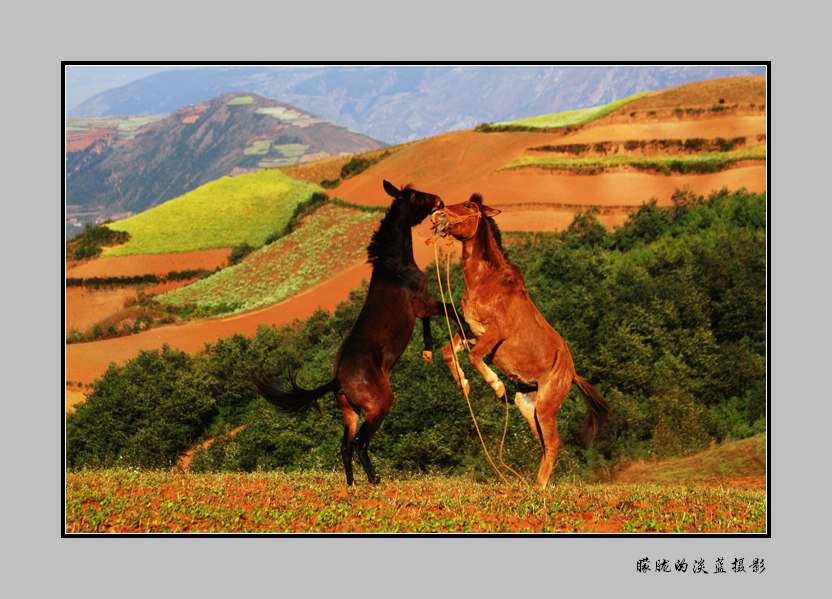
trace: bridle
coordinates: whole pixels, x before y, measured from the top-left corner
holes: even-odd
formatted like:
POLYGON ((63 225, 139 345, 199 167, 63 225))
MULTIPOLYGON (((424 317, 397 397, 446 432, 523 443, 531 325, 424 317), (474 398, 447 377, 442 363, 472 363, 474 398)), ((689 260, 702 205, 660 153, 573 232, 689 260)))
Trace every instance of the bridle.
MULTIPOLYGON (((445 220, 443 231, 448 228, 467 221, 472 218, 482 219, 483 215, 482 212, 478 210, 473 214, 469 214, 464 216, 456 216, 450 215, 444 210, 439 210, 433 214, 437 215, 441 214, 445 220)), ((479 226, 478 224, 472 235, 466 238, 462 238, 454 236, 453 233, 447 233, 462 242, 469 241, 476 237, 479 226)), ((434 222, 434 226, 436 229, 436 219, 431 218, 434 222)))

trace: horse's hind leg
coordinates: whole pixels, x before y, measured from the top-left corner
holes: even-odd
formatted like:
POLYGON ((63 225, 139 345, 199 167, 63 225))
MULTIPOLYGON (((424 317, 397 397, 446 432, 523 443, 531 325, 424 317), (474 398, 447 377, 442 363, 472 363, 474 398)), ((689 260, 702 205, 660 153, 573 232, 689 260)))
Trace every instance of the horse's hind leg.
POLYGON ((571 381, 567 381, 562 377, 554 377, 556 378, 540 388, 535 404, 534 419, 538 435, 543 445, 544 454, 540 464, 535 486, 539 488, 546 488, 561 445, 558 435, 556 416, 570 388, 571 381))
POLYGON ((371 484, 377 484, 381 481, 372 464, 368 452, 368 446, 372 437, 380 427, 391 407, 394 399, 392 391, 386 381, 378 400, 365 407, 365 419, 355 439, 356 451, 371 484))
POLYGON ((542 443, 540 432, 535 417, 535 400, 537 393, 536 389, 526 392, 518 390, 515 394, 514 402, 523 416, 529 424, 531 429, 538 439, 542 443))
POLYGON ((352 460, 354 445, 354 441, 358 429, 359 415, 350 405, 342 390, 337 396, 338 402, 340 405, 345 419, 344 434, 341 445, 341 453, 348 486, 354 485, 354 478, 352 464, 352 460))

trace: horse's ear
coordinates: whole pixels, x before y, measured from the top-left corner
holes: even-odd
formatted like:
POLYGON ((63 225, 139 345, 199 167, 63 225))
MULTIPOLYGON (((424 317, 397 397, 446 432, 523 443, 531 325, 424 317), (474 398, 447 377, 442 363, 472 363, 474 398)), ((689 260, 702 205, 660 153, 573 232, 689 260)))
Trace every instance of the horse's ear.
POLYGON ((481 209, 484 216, 492 218, 497 215, 501 213, 501 210, 492 208, 484 205, 482 205, 481 209))
POLYGON ((398 197, 399 191, 396 187, 386 180, 384 180, 383 183, 384 188, 387 194, 393 197, 398 197))
POLYGON ((477 204, 482 205, 482 197, 479 193, 475 193, 470 197, 469 201, 477 204))

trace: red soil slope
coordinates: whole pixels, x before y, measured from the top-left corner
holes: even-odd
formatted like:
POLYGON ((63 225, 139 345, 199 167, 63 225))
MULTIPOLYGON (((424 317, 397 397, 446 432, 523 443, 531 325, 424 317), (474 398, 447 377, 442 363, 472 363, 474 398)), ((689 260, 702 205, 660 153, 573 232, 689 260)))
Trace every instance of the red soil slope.
MULTIPOLYGON (((407 152, 401 152, 341 184, 331 193, 346 201, 374 205, 386 205, 387 197, 378 182, 385 178, 397 184, 411 182, 419 188, 439 194, 447 204, 462 201, 475 192, 482 193, 485 203, 500 208, 528 204, 575 208, 589 206, 622 212, 656 196, 660 204, 669 205, 672 192, 687 186, 696 193, 705 194, 725 186, 731 189, 745 187, 750 191, 764 191, 766 187, 766 168, 764 164, 753 164, 716 173, 700 175, 666 175, 632 171, 619 171, 586 176, 534 168, 497 170, 523 155, 528 148, 546 145, 659 138, 653 136, 635 137, 631 135, 633 125, 612 125, 608 127, 599 126, 567 136, 551 133, 479 133, 472 131, 453 132, 423 140, 407 152)), ((675 139, 729 137, 766 135, 765 116, 744 117, 662 124, 662 138, 675 139), (726 126, 724 131, 718 127, 719 122, 726 126)), ((644 133, 655 126, 645 127, 644 133)))
POLYGON ((175 272, 202 269, 211 270, 226 265, 231 249, 210 249, 170 254, 131 256, 104 257, 88 261, 70 264, 65 275, 69 278, 115 277, 139 276, 147 274, 165 275, 171 272, 175 272))

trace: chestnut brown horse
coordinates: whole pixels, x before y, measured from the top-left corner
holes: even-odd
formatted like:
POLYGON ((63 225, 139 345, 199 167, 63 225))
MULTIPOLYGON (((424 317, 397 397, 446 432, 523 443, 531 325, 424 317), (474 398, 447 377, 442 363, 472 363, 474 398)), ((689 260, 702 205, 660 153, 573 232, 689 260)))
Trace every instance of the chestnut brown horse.
MULTIPOLYGON (((447 207, 432 216, 435 230, 442 235, 450 235, 462 242, 462 262, 466 287, 461 304, 467 322, 477 339, 469 354, 469 360, 500 398, 506 394, 504 383, 484 362, 483 358, 490 356, 496 366, 518 386, 514 401, 543 446, 544 455, 540 464, 535 486, 543 488, 547 485, 560 445, 556 423, 556 416, 574 381, 586 403, 588 411, 582 434, 586 441, 591 440, 608 415, 609 407, 593 386, 576 374, 572 358, 565 342, 538 311, 527 293, 522 275, 515 265, 508 261, 495 238, 493 217, 501 211, 483 205, 480 195, 474 194, 469 201, 447 207)), ((467 396, 469 384, 455 357, 463 342, 459 334, 443 350, 443 356, 460 388, 467 396)))
POLYGON ((384 180, 384 189, 394 200, 373 236, 367 250, 372 269, 368 292, 358 317, 338 350, 334 363, 332 380, 316 389, 306 390, 294 385, 290 391, 281 387, 269 376, 255 376, 254 381, 261 395, 275 406, 286 411, 297 411, 306 408, 328 392, 333 392, 345 419, 341 450, 348 486, 354 483, 352 457, 355 449, 371 484, 380 482, 368 456, 368 445, 395 401, 389 382, 389 373, 411 339, 416 318, 422 319, 425 345, 424 358, 430 362, 433 343, 428 318, 444 312, 443 304, 429 298, 427 277, 416 265, 413 254, 411 228, 421 222, 432 212, 444 206, 439 196, 415 190, 410 185, 399 189, 384 180), (363 424, 358 428, 361 409, 366 414, 363 424))

